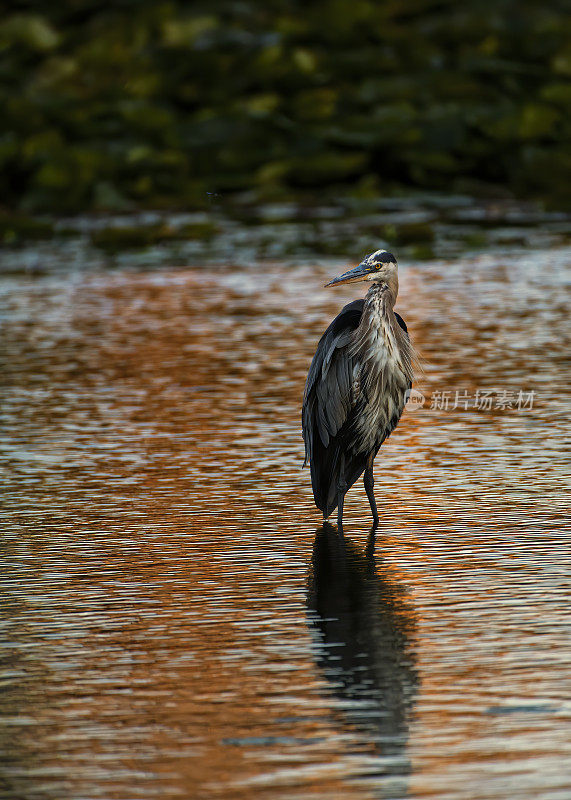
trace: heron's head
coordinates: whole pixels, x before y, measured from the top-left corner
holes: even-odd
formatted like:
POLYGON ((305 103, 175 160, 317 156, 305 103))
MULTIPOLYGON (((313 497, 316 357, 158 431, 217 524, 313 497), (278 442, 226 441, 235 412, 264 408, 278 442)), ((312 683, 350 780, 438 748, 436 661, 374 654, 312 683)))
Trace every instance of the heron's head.
POLYGON ((330 286, 361 281, 364 281, 387 284, 395 298, 398 292, 398 280, 397 263, 395 257, 390 253, 382 249, 374 252, 369 255, 356 267, 335 278, 325 285, 330 286))

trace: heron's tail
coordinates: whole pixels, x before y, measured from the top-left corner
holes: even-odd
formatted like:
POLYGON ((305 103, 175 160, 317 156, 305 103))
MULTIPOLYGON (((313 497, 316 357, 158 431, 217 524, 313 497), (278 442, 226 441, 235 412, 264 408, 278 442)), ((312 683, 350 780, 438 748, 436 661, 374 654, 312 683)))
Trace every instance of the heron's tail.
POLYGON ((316 506, 323 512, 324 518, 329 517, 338 506, 338 488, 341 482, 346 485, 346 492, 364 472, 366 465, 366 458, 359 456, 341 459, 341 448, 332 443, 327 449, 319 443, 310 463, 313 493, 316 506), (341 474, 341 466, 344 460, 343 476, 341 474))

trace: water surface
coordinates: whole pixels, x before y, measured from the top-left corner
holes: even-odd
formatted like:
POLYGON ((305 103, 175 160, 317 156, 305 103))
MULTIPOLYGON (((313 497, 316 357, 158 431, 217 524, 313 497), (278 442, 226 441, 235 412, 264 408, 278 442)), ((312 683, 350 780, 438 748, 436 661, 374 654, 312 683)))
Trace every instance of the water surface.
POLYGON ((308 472, 303 470, 299 410, 306 370, 320 333, 342 304, 361 294, 360 286, 324 290, 325 280, 345 268, 344 263, 146 270, 61 272, 34 277, 13 274, 0 282, 3 324, 2 369, 3 516, 0 714, 3 758, 0 797, 46 800, 88 798, 434 798, 441 800, 563 800, 571 795, 571 720, 569 580, 571 537, 568 522, 568 298, 564 275, 571 251, 562 247, 402 265, 398 308, 427 364, 417 386, 426 399, 422 408, 407 413, 376 459, 375 474, 381 524, 374 540, 364 489, 356 485, 347 496, 345 546, 313 507, 308 472))

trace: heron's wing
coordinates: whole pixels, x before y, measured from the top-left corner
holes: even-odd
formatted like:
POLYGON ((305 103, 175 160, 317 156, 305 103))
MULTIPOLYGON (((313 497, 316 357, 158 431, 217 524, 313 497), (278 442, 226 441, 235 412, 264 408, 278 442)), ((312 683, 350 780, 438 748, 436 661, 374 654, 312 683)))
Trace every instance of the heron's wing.
POLYGON ((303 434, 306 447, 306 462, 311 459, 314 448, 314 437, 318 435, 324 448, 330 441, 339 431, 349 416, 352 406, 352 390, 354 367, 354 360, 350 353, 349 345, 354 331, 359 325, 365 300, 361 299, 347 305, 333 321, 320 340, 307 377, 302 414, 303 434))

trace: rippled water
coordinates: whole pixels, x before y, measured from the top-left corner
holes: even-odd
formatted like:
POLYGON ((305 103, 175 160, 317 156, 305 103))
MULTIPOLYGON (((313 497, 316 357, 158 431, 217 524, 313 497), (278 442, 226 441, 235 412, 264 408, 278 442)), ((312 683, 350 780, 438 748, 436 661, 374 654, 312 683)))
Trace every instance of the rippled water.
POLYGON ((356 485, 347 496, 344 547, 332 526, 322 528, 302 462, 299 409, 305 373, 318 337, 329 320, 361 287, 321 288, 345 264, 103 272, 5 277, 0 284, 2 315, 3 538, 2 552, 0 797, 30 800, 93 798, 397 798, 562 800, 571 796, 571 659, 569 602, 571 549, 566 487, 571 465, 568 443, 568 299, 564 277, 571 250, 561 248, 401 266, 400 310, 427 365, 417 385, 426 398, 423 408, 407 413, 377 458, 375 472, 381 524, 374 542, 365 491, 356 485), (474 408, 476 393, 491 398, 491 408, 474 408))

